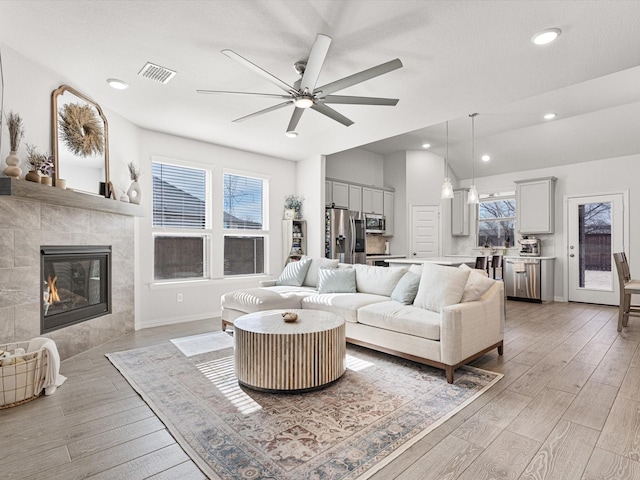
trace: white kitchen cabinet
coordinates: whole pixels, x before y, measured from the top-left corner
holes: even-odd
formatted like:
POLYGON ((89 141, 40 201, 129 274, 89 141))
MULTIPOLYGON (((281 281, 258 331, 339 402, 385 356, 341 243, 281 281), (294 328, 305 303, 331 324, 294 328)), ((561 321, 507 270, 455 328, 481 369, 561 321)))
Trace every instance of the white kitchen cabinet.
POLYGON ((384 236, 394 236, 394 192, 383 191, 383 209, 385 220, 385 232, 384 236))
POLYGON ((370 213, 382 215, 384 211, 383 206, 383 190, 376 189, 368 187, 362 187, 362 209, 363 213, 370 213))
POLYGON ((330 207, 333 201, 332 182, 326 179, 325 184, 325 206, 330 207))
POLYGON ((454 191, 454 196, 451 202, 451 236, 468 236, 470 229, 470 220, 468 198, 468 189, 458 189, 454 191))
POLYGON ((342 208, 349 209, 349 185, 345 183, 333 181, 332 184, 332 202, 336 208, 342 208))
POLYGON ((355 185, 349 185, 349 210, 355 212, 362 212, 362 187, 355 185))
POLYGON ((522 181, 516 181, 516 221, 518 233, 525 235, 532 234, 545 234, 554 233, 555 215, 555 191, 556 177, 546 177, 522 181))

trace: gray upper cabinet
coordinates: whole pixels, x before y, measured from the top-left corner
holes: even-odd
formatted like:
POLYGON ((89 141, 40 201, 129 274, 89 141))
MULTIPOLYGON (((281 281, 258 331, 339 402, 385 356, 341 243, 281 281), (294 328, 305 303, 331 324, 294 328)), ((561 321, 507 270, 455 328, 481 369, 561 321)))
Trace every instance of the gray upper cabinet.
POLYGON ((385 232, 384 236, 394 236, 394 192, 383 191, 383 208, 385 220, 385 232))
POLYGON ((532 234, 545 234, 554 233, 555 215, 555 193, 556 177, 545 177, 541 178, 520 181, 516 181, 516 197, 517 227, 518 233, 525 235, 532 234))
POLYGON ((349 185, 349 210, 355 212, 362 212, 362 187, 355 185, 349 185))
POLYGON ((459 189, 454 191, 454 197, 451 201, 451 236, 468 236, 470 231, 470 219, 469 210, 470 206, 467 202, 468 198, 468 189, 459 189))
POLYGON ((349 184, 333 181, 332 184, 332 203, 335 204, 335 207, 349 209, 349 184))
POLYGON ((367 187, 362 187, 362 211, 365 213, 369 213, 383 215, 384 211, 383 204, 383 190, 376 189, 367 187))
POLYGON ((326 180, 325 183, 325 205, 326 207, 330 207, 333 201, 333 191, 332 193, 333 182, 326 180))

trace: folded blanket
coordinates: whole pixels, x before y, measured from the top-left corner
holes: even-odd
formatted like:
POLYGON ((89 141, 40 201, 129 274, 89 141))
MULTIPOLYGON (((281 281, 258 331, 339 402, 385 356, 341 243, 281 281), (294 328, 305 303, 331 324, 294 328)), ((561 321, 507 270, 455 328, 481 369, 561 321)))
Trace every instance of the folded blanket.
POLYGON ((50 395, 54 393, 58 387, 62 385, 66 381, 66 377, 59 373, 60 363, 60 359, 56 344, 53 340, 43 337, 37 337, 29 341, 27 352, 30 353, 44 348, 44 352, 46 363, 46 369, 42 385, 37 389, 45 388, 45 395, 50 395))

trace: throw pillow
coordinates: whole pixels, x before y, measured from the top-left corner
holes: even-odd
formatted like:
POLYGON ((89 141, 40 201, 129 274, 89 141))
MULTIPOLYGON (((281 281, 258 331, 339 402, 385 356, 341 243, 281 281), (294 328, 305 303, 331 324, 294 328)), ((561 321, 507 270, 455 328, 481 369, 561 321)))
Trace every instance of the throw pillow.
POLYGON ((479 272, 478 270, 469 268, 470 273, 467 281, 461 301, 463 303, 477 300, 489 290, 496 281, 487 276, 485 272, 479 272))
POLYGON ((354 268, 344 269, 336 269, 320 268, 318 272, 318 293, 356 293, 356 274, 354 268))
MULTIPOLYGON (((303 282, 303 286, 317 287, 318 283, 318 272, 320 268, 337 268, 339 261, 338 259, 318 258, 311 258, 311 262, 303 282)), ((311 257, 303 257, 305 258, 309 258, 311 257)))
POLYGON ((423 264, 423 270, 417 294, 414 302, 414 306, 427 309, 436 312, 440 312, 443 307, 460 303, 464 290, 466 282, 469 276, 469 271, 463 270, 457 268, 429 263, 423 264))
POLYGON ((292 262, 286 265, 276 282, 276 286, 301 286, 311 262, 311 258, 302 258, 301 260, 292 262))
POLYGON ((357 264, 354 267, 356 275, 356 283, 358 292, 380 295, 389 297, 399 281, 407 270, 405 267, 390 267, 372 266, 357 264))
POLYGON ((412 304, 417 294, 421 277, 418 275, 409 271, 410 272, 405 273, 396 286, 391 295, 391 299, 403 304, 408 305, 412 304))

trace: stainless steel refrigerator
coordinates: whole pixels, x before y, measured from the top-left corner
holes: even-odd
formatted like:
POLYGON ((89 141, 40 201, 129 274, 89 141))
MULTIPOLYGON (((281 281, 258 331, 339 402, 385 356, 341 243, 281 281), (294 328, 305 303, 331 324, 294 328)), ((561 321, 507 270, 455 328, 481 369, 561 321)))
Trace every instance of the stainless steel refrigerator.
POLYGON ((331 208, 327 208, 325 220, 325 257, 333 259, 337 259, 342 263, 366 263, 365 240, 365 229, 364 220, 359 217, 359 213, 349 211, 345 209, 331 208))

